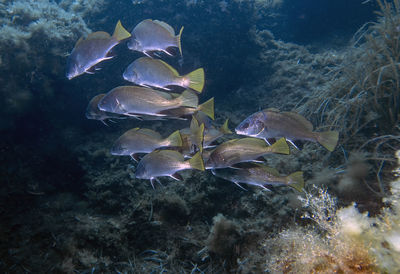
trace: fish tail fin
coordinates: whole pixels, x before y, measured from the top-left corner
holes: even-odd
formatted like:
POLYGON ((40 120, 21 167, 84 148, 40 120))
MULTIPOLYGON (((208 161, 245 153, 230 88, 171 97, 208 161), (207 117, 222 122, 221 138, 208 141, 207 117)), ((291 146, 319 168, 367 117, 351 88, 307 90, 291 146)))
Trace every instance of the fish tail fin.
POLYGON ((184 27, 182 26, 179 33, 176 37, 176 39, 179 51, 181 56, 182 56, 182 52, 181 41, 181 37, 184 27))
POLYGON ((178 130, 174 132, 169 136, 168 135, 167 139, 169 146, 178 147, 182 146, 182 140, 181 135, 179 130, 178 130))
POLYGON ((289 147, 285 139, 286 138, 281 138, 272 145, 268 147, 269 151, 274 153, 285 154, 289 154, 290 152, 289 147))
POLYGON ((201 153, 203 152, 203 151, 204 131, 205 127, 203 122, 200 126, 199 124, 195 117, 193 116, 191 121, 190 128, 193 140, 195 140, 195 143, 199 145, 199 148, 198 148, 201 153))
POLYGON ((321 132, 315 133, 316 135, 316 140, 323 146, 328 150, 331 152, 334 150, 337 144, 339 136, 339 133, 336 131, 327 131, 325 132, 321 132))
POLYGON ((205 169, 204 164, 201 153, 199 152, 197 152, 192 158, 188 160, 189 164, 190 164, 191 168, 201 170, 199 171, 204 171, 205 169))
POLYGON ((131 35, 125 28, 124 28, 119 20, 116 25, 114 32, 112 36, 114 38, 118 41, 121 41, 126 39, 132 36, 131 35))
POLYGON ((228 124, 229 119, 226 119, 226 120, 219 130, 221 133, 226 134, 232 134, 232 131, 229 129, 228 124))
POLYGON ((198 110, 203 112, 204 113, 213 120, 214 120, 214 97, 203 103, 204 104, 199 105, 198 110))
POLYGON ((188 79, 189 83, 188 87, 198 92, 199 93, 201 93, 204 87, 205 80, 204 69, 202 68, 200 68, 184 76, 184 78, 188 79))
POLYGON ((189 90, 185 90, 177 99, 181 100, 181 106, 186 107, 198 108, 198 99, 197 95, 193 92, 189 90))
POLYGON ((301 171, 297 171, 287 176, 287 185, 295 189, 300 192, 302 192, 304 191, 305 183, 303 177, 303 172, 301 171))

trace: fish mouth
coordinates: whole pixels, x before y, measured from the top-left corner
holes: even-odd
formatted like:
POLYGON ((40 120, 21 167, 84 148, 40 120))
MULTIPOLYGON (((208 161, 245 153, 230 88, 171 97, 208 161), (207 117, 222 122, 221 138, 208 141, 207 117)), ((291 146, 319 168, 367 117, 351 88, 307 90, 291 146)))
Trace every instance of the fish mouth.
POLYGON ((240 130, 237 128, 235 128, 235 133, 239 135, 246 135, 244 131, 240 130))

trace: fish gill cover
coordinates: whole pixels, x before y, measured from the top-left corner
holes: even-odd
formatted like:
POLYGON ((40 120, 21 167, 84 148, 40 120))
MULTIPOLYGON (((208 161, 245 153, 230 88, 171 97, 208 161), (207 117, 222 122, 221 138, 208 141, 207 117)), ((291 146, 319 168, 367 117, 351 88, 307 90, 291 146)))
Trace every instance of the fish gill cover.
POLYGON ((396 152, 399 148, 399 87, 398 82, 400 1, 313 1, 277 0, 232 1, 154 0, 132 1, 17 1, 5 0, 0 3, 1 22, 0 61, 1 101, 1 211, 0 269, 4 272, 122 273, 181 272, 201 273, 314 272, 381 272, 394 273, 399 271, 399 236, 398 183, 393 181, 393 170, 397 165, 396 152), (80 37, 103 38, 105 33, 112 34, 119 19, 132 36, 107 49, 100 60, 84 74, 69 80, 65 77, 66 61, 80 37), (201 74, 188 79, 202 89, 201 93, 186 85, 163 86, 149 80, 143 88, 124 80, 123 73, 130 63, 146 54, 154 59, 162 60, 181 76, 204 68, 204 88, 201 74), (127 45, 134 39, 145 39, 132 30, 145 19, 151 19, 165 30, 161 40, 146 42, 151 47, 149 51, 131 51, 127 45), (227 168, 202 171, 210 156, 216 162, 246 159, 227 168), (135 99, 147 100, 145 90, 154 95, 144 110, 128 103, 132 96, 130 90, 138 90, 135 99), (123 151, 131 139, 138 146, 125 156, 111 155, 112 147, 123 151), (108 104, 100 104, 110 90, 125 85, 123 97, 109 96, 108 104), (151 149, 160 149, 148 154, 148 161, 140 163, 151 141, 151 149), (151 174, 144 181, 135 177, 140 173, 151 174), (110 106, 107 111, 122 110, 118 113, 106 112, 98 106, 110 106), (124 133, 135 128, 125 140, 124 133), (264 153, 268 149, 282 154, 264 153))

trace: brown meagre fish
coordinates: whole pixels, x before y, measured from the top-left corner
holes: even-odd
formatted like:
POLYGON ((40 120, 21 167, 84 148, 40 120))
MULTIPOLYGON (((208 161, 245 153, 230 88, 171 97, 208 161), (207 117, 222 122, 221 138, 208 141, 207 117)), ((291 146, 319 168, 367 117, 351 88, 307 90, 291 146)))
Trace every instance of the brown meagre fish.
POLYGON ((181 107, 189 107, 196 108, 198 105, 198 97, 194 92, 187 90, 177 97, 173 96, 169 93, 159 91, 144 87, 134 86, 121 86, 113 89, 106 94, 100 101, 98 105, 99 110, 131 116, 139 116, 143 115, 158 116, 167 116, 161 113, 162 111, 181 107))
POLYGON ((276 138, 285 137, 288 141, 294 145, 293 141, 300 140, 305 140, 319 143, 330 151, 334 150, 337 144, 339 135, 338 131, 314 132, 313 130, 313 126, 309 121, 299 114, 292 112, 281 112, 275 109, 267 109, 254 113, 238 125, 235 130, 237 134, 249 136, 266 140, 268 142, 268 138, 276 138))

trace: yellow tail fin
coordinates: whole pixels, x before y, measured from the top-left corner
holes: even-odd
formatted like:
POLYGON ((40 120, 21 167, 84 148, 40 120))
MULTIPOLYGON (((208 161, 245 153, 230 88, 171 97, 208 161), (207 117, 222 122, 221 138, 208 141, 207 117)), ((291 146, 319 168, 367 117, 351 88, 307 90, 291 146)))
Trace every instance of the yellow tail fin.
POLYGON ((332 152, 335 148, 337 144, 339 136, 339 133, 336 131, 328 131, 326 132, 320 132, 316 133, 315 132, 317 141, 328 150, 332 152))
POLYGON ((193 115, 192 117, 191 123, 190 125, 191 137, 190 137, 193 144, 197 146, 199 150, 202 154, 203 150, 204 132, 205 127, 203 122, 200 126, 197 120, 193 115))
POLYGON ((203 171, 205 170, 204 163, 200 152, 197 152, 189 161, 190 166, 194 169, 199 169, 197 170, 203 171))
POLYGON ((232 131, 229 129, 228 124, 229 119, 226 119, 226 120, 219 130, 221 133, 226 134, 232 134, 232 131))
POLYGON ((295 189, 300 192, 302 192, 304 191, 305 183, 303 177, 303 172, 301 171, 297 171, 287 176, 287 185, 295 189))
POLYGON ((282 154, 289 154, 290 152, 289 147, 285 139, 286 138, 281 138, 272 145, 268 147, 266 148, 268 148, 270 152, 282 154))
POLYGON ((174 132, 168 137, 167 136, 167 140, 169 144, 169 146, 178 147, 182 146, 183 141, 179 130, 178 130, 174 132))
POLYGON ((199 93, 201 93, 204 87, 205 80, 204 69, 202 68, 200 68, 184 76, 184 78, 188 79, 189 81, 189 85, 188 87, 198 92, 199 93))
POLYGON ((198 108, 198 99, 197 95, 193 92, 189 90, 185 90, 177 99, 181 100, 181 106, 186 107, 198 108))
POLYGON ((126 39, 132 36, 131 35, 125 28, 124 28, 119 20, 117 23, 113 34, 112 37, 119 41, 126 39))
POLYGON ((182 56, 182 52, 181 41, 181 37, 184 27, 182 26, 179 33, 176 37, 177 43, 179 50, 181 56, 182 56))
POLYGON ((198 110, 201 111, 208 116, 213 120, 214 120, 214 97, 212 98, 200 105, 199 104, 198 110))

